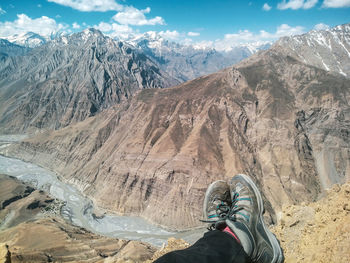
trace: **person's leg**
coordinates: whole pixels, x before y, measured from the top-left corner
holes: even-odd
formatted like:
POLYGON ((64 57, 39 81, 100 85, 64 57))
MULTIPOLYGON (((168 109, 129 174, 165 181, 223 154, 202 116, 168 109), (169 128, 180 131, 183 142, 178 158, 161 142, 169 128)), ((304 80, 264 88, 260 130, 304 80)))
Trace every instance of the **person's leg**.
POLYGON ((251 262, 240 243, 230 234, 219 230, 208 231, 204 236, 191 246, 183 250, 174 251, 167 254, 158 259, 154 263, 213 263, 244 263, 251 262))
POLYGON ((236 175, 230 180, 229 185, 224 181, 217 181, 213 183, 208 187, 204 201, 203 212, 205 219, 203 222, 211 223, 211 229, 217 229, 206 234, 192 246, 184 250, 171 252, 160 258, 156 263, 167 262, 171 263, 175 262, 179 263, 186 262, 190 263, 201 262, 210 262, 233 263, 248 262, 252 261, 262 263, 280 263, 284 261, 283 253, 278 241, 265 224, 263 220, 263 202, 259 190, 251 178, 245 175, 236 175))
POLYGON ((203 205, 203 210, 204 220, 200 221, 210 223, 212 231, 208 232, 192 246, 186 249, 171 252, 167 254, 155 261, 157 263, 170 262, 168 263, 176 262, 180 263, 184 262, 191 263, 216 263, 237 263, 250 262, 249 258, 243 249, 238 239, 233 232, 228 230, 225 220, 229 211, 230 211, 231 203, 230 189, 226 181, 215 181, 207 189, 203 205))

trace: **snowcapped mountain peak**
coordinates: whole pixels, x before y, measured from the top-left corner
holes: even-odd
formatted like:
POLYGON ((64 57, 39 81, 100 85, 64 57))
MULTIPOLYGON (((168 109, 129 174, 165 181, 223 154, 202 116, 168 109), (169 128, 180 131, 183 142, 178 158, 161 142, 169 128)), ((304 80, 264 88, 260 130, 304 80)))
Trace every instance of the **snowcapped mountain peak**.
POLYGON ((343 31, 346 32, 350 32, 350 23, 345 24, 339 25, 333 28, 333 30, 343 31))
POLYGON ((89 44, 88 45, 96 41, 101 41, 106 44, 108 43, 112 45, 117 42, 108 37, 103 35, 99 30, 91 28, 89 28, 79 32, 68 35, 63 35, 63 34, 49 42, 49 45, 56 46, 63 46, 67 45, 82 46, 89 44))
POLYGON ((75 33, 70 36, 74 36, 76 38, 80 38, 84 41, 86 41, 90 39, 104 38, 105 37, 102 33, 102 32, 96 29, 92 28, 89 28, 85 29, 81 32, 75 33))
POLYGON ((150 31, 143 34, 137 36, 126 41, 130 44, 136 47, 146 48, 146 47, 154 49, 159 49, 166 45, 167 41, 163 38, 156 32, 152 31, 150 31))
POLYGON ((268 41, 256 41, 258 42, 253 42, 245 44, 242 44, 238 46, 237 46, 233 48, 246 48, 253 54, 261 50, 264 50, 269 48, 272 44, 272 42, 268 41))
POLYGON ((88 28, 86 29, 85 29, 81 32, 83 35, 92 36, 103 36, 102 32, 100 30, 93 28, 88 28))
POLYGON ((141 35, 141 38, 147 38, 151 40, 163 40, 163 39, 157 32, 153 31, 149 31, 149 32, 144 33, 142 37, 141 35))
POLYGON ((6 39, 10 42, 21 46, 33 48, 34 47, 36 47, 46 43, 49 39, 42 36, 33 32, 25 32, 27 33, 16 34, 8 37, 4 37, 4 39, 6 39))

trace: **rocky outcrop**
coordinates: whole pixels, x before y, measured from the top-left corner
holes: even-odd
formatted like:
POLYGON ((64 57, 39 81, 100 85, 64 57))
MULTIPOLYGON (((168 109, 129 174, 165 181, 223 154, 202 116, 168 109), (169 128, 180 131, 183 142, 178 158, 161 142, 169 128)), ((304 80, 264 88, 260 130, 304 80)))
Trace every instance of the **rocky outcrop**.
POLYGON ((144 262, 152 257, 155 249, 149 245, 144 243, 134 241, 118 240, 99 236, 82 229, 69 225, 60 219, 44 218, 33 222, 23 223, 15 227, 1 232, 0 240, 5 241, 8 246, 8 250, 11 254, 11 262, 98 262, 139 263, 144 262))
POLYGON ((281 243, 285 256, 285 262, 350 262, 350 184, 348 183, 341 186, 336 185, 329 190, 326 196, 314 203, 289 206, 283 207, 280 224, 273 229, 281 243))
POLYGON ((269 222, 276 222, 276 212, 280 211, 283 205, 315 200, 322 192, 334 183, 342 183, 350 177, 349 135, 350 125, 350 82, 347 78, 305 64, 281 52, 279 48, 273 48, 223 71, 188 82, 177 87, 162 90, 154 89, 144 90, 119 107, 107 110, 78 124, 50 133, 45 133, 2 151, 7 154, 40 164, 61 174, 69 182, 76 185, 99 205, 115 212, 139 215, 152 221, 173 228, 182 229, 198 225, 205 191, 210 182, 219 179, 227 179, 238 173, 250 174, 263 192, 269 222))
POLYGON ((8 251, 8 246, 6 244, 2 243, 0 243, 0 262, 3 263, 11 263, 11 254, 9 250, 8 251))
POLYGON ((138 90, 149 88, 165 88, 178 83, 161 70, 147 57, 130 46, 113 40, 95 29, 88 29, 67 37, 63 36, 34 49, 25 56, 16 59, 8 57, 0 67, 0 131, 5 132, 20 133, 24 131, 31 132, 44 129, 57 129, 82 120, 106 108, 126 100, 138 90))

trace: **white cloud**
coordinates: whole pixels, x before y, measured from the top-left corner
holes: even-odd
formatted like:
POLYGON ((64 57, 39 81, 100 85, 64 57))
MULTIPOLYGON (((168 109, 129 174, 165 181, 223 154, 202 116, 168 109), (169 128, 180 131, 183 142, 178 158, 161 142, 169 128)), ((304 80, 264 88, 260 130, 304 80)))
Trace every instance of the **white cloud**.
POLYGON ((53 2, 61 5, 70 7, 77 10, 85 12, 95 11, 99 11, 102 12, 114 10, 115 11, 119 11, 123 10, 123 5, 121 5, 117 3, 113 0, 46 0, 49 2, 53 2))
POLYGON ((315 31, 316 30, 325 30, 331 28, 329 26, 323 23, 320 23, 314 26, 315 31))
POLYGON ((167 30, 165 31, 160 31, 158 34, 162 37, 169 40, 178 40, 180 36, 180 33, 178 31, 174 30, 174 31, 167 30))
POLYGON ((108 23, 102 22, 98 23, 100 24, 94 26, 94 28, 95 28, 103 32, 108 32, 112 30, 112 25, 108 23))
POLYGON ((272 7, 267 4, 269 3, 265 3, 263 6, 263 10, 268 11, 270 11, 272 7))
POLYGON ((148 6, 146 9, 142 10, 132 7, 125 7, 124 11, 120 12, 119 12, 114 16, 113 17, 114 20, 119 23, 125 25, 135 25, 139 26, 148 25, 164 25, 165 23, 164 19, 162 17, 156 16, 155 18, 149 19, 147 19, 144 15, 150 13, 151 10, 148 6))
POLYGON ((81 26, 77 23, 75 21, 72 25, 73 29, 79 29, 80 27, 81 26))
POLYGON ((126 39, 130 37, 133 33, 133 29, 126 25, 120 25, 116 23, 113 23, 112 26, 112 31, 109 35, 113 38, 117 38, 126 39))
POLYGON ((213 47, 218 50, 230 50, 232 47, 237 46, 244 44, 258 42, 272 41, 284 36, 288 36, 300 34, 304 33, 304 28, 300 26, 292 27, 286 24, 281 24, 283 25, 278 26, 275 32, 271 33, 263 30, 256 34, 248 30, 241 30, 237 33, 230 34, 226 34, 223 39, 219 39, 211 43, 209 42, 205 42, 200 46, 213 47))
POLYGON ((43 6, 40 4, 38 4, 37 7, 40 8, 43 6))
POLYGON ((7 13, 5 12, 7 11, 3 10, 0 6, 0 15, 7 13))
POLYGON ((102 12, 111 11, 118 11, 118 13, 112 17, 119 25, 133 25, 137 26, 152 25, 165 25, 165 22, 163 18, 159 16, 149 19, 146 18, 146 14, 149 14, 151 10, 149 7, 143 10, 138 9, 132 6, 128 6, 119 4, 114 0, 47 0, 47 1, 73 8, 74 9, 85 12, 98 11, 102 12))
POLYGON ((276 39, 285 36, 289 36, 302 34, 305 32, 303 27, 301 26, 292 27, 286 24, 281 24, 283 25, 278 26, 276 31, 275 34, 271 35, 273 36, 271 37, 276 39))
POLYGON ((318 2, 318 0, 306 0, 304 6, 303 4, 303 9, 309 9, 314 7, 318 2))
POLYGON ((277 5, 277 8, 281 10, 290 9, 296 10, 299 9, 309 9, 313 7, 317 4, 318 0, 288 0, 290 1, 283 0, 282 2, 277 5))
POLYGON ((329 8, 335 8, 350 7, 350 0, 324 0, 322 7, 329 8))
POLYGON ((186 35, 193 37, 200 36, 200 33, 196 32, 188 32, 188 34, 186 35))
POLYGON ((99 30, 105 34, 113 38, 116 38, 125 39, 129 38, 132 33, 133 35, 133 30, 127 25, 122 25, 115 23, 109 23, 101 22, 93 27, 99 30))
POLYGON ((57 24, 55 20, 46 16, 41 17, 36 19, 32 19, 24 14, 17 14, 17 20, 10 22, 8 21, 4 22, 0 22, 0 37, 5 37, 17 34, 25 33, 30 31, 44 36, 48 36, 52 33, 55 33, 62 30, 68 27, 62 24, 57 24))

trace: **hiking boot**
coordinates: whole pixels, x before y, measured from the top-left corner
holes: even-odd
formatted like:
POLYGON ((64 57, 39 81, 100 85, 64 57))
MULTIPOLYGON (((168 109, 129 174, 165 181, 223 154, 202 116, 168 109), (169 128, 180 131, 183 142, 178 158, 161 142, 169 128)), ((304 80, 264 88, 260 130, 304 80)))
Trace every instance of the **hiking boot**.
POLYGON ((229 216, 226 220, 226 223, 231 230, 235 233, 248 256, 255 262, 264 262, 268 263, 275 262, 283 262, 283 254, 281 248, 277 239, 268 229, 263 220, 263 203, 261 195, 257 187, 249 176, 240 174, 233 177, 229 182, 232 200, 232 205, 229 216))
POLYGON ((212 183, 207 189, 204 200, 203 207, 204 220, 200 220, 203 222, 210 223, 211 225, 209 229, 217 229, 221 230, 221 228, 226 227, 225 219, 226 219, 228 214, 230 210, 231 204, 230 189, 226 181, 220 180, 212 183))

